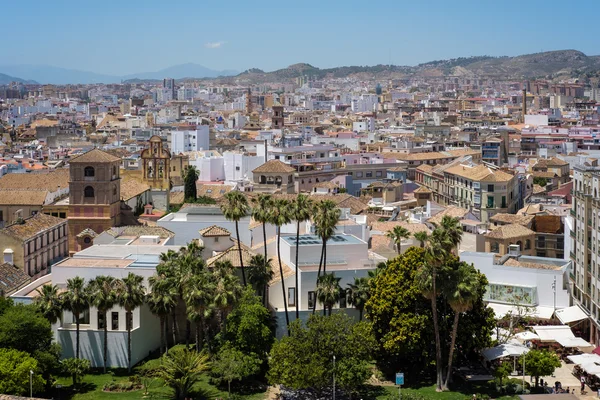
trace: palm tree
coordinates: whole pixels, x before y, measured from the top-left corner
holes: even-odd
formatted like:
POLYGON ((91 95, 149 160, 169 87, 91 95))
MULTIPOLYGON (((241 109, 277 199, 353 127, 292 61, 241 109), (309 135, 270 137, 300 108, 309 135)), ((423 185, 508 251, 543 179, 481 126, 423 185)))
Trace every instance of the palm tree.
POLYGON ((458 218, 452 217, 445 215, 443 217, 439 227, 444 233, 447 238, 447 246, 446 250, 449 252, 455 251, 461 242, 462 238, 463 232, 462 226, 458 218))
POLYGON ((66 310, 71 311, 75 319, 76 327, 76 358, 79 358, 80 350, 80 324, 81 314, 87 310, 89 306, 89 300, 85 285, 85 282, 83 278, 77 276, 67 280, 67 291, 63 293, 62 302, 66 310))
POLYGON ((178 291, 165 276, 155 275, 149 278, 149 284, 151 293, 147 295, 146 301, 152 313, 159 317, 161 330, 161 354, 163 350, 164 345, 164 352, 168 353, 168 345, 166 337, 167 325, 166 320, 173 310, 177 305, 178 291))
POLYGON ((143 277, 130 272, 127 277, 123 278, 119 283, 118 296, 119 305, 125 309, 126 313, 126 326, 128 334, 127 353, 128 351, 128 371, 131 372, 131 333, 133 322, 132 314, 134 310, 142 305, 145 299, 145 289, 143 285, 143 277))
POLYGON ((202 323, 207 315, 207 310, 209 307, 212 295, 214 293, 214 289, 210 277, 206 271, 200 273, 193 276, 185 287, 184 294, 184 300, 186 304, 187 315, 189 321, 193 321, 195 325, 196 343, 196 351, 200 352, 200 335, 202 328, 202 323))
POLYGON ((58 285, 42 285, 41 290, 37 289, 38 296, 34 298, 35 303, 42 314, 51 324, 54 324, 60 320, 62 316, 63 308, 62 300, 58 290, 58 285))
POLYGON ((268 259, 267 250, 267 246, 266 223, 268 223, 270 218, 269 213, 271 212, 273 200, 271 195, 267 194, 259 194, 257 198, 253 198, 252 201, 253 205, 252 210, 252 218, 258 222, 262 224, 263 235, 264 255, 264 259, 267 260, 268 259))
MULTIPOLYGON (((334 235, 336 226, 339 220, 341 212, 333 201, 329 200, 325 200, 317 204, 313 211, 314 213, 313 218, 315 226, 315 234, 320 237, 322 241, 322 246, 321 259, 317 276, 317 286, 321 273, 321 267, 323 267, 323 274, 326 274, 326 264, 327 256, 326 245, 328 240, 334 235)), ((313 314, 315 313, 316 307, 316 302, 314 302, 313 309, 313 314)), ((325 315, 325 308, 323 311, 325 315)))
POLYGON ((239 278, 235 275, 233 265, 228 261, 218 261, 213 265, 211 277, 213 288, 211 295, 212 299, 212 305, 218 312, 219 325, 223 331, 225 328, 225 320, 227 312, 231 310, 242 294, 242 288, 239 283, 239 278))
POLYGON ((405 228, 399 225, 393 228, 393 230, 387 232, 386 237, 391 238, 395 245, 399 256, 401 253, 401 243, 403 239, 407 239, 410 235, 410 232, 405 228))
POLYGON ((250 210, 247 199, 241 192, 236 190, 237 191, 231 191, 225 194, 226 203, 222 204, 221 209, 226 219, 235 222, 238 249, 242 274, 243 285, 246 286, 246 278, 243 261, 241 244, 239 230, 239 221, 248 214, 250 210))
POLYGON ((420 247, 423 248, 429 237, 429 235, 427 231, 419 231, 421 232, 416 232, 413 236, 416 240, 420 242, 420 247))
MULTIPOLYGON (((179 258, 179 253, 169 250, 165 253, 161 253, 159 257, 160 261, 156 268, 156 274, 165 280, 164 286, 168 284, 178 295, 180 292, 180 286, 182 279, 179 274, 180 269, 179 258)), ((175 306, 170 308, 171 312, 172 325, 173 345, 178 344, 178 332, 177 313, 176 313, 179 297, 177 297, 175 306)), ((167 324, 168 316, 165 316, 165 324, 167 324)))
POLYGON ((260 254, 252 257, 250 261, 250 267, 248 271, 248 277, 250 284, 254 286, 263 299, 263 303, 266 307, 266 296, 268 284, 273 278, 274 274, 271 265, 271 259, 267 260, 260 254))
POLYGON ((106 373, 107 365, 108 343, 108 327, 107 312, 117 304, 117 300, 116 281, 114 277, 99 275, 88 284, 88 293, 91 305, 95 306, 98 310, 99 315, 103 316, 103 334, 104 338, 103 349, 103 364, 104 373, 106 373))
POLYGON ((347 291, 348 297, 348 303, 356 308, 359 312, 359 321, 362 320, 363 313, 365 305, 370 296, 369 287, 369 277, 362 277, 360 278, 355 278, 353 283, 349 283, 347 291))
POLYGON ((299 319, 299 293, 298 270, 299 246, 300 224, 310 219, 311 213, 314 207, 314 202, 306 195, 302 194, 298 194, 297 198, 292 202, 291 215, 292 220, 296 222, 296 242, 295 265, 295 291, 296 319, 299 319))
POLYGON ((277 230, 277 255, 279 266, 280 277, 281 279, 282 295, 284 306, 284 310, 286 322, 286 328, 289 337, 289 319, 287 301, 283 271, 280 252, 281 226, 282 226, 291 222, 290 207, 290 202, 284 199, 277 199, 274 203, 272 208, 270 222, 276 226, 277 230))
POLYGON ((455 314, 453 324, 450 348, 449 353, 447 375, 445 381, 442 386, 442 390, 447 390, 449 381, 452 374, 452 367, 454 350, 457 333, 460 314, 470 310, 480 290, 480 282, 477 272, 473 266, 465 263, 460 263, 457 270, 453 271, 451 282, 449 282, 447 293, 446 295, 448 302, 455 314))
MULTIPOLYGON (((179 292, 179 298, 185 300, 185 294, 186 288, 190 281, 204 270, 205 264, 202 255, 203 247, 198 245, 197 241, 191 241, 187 246, 180 249, 180 253, 175 264, 176 265, 175 274, 176 272, 177 281, 176 285, 179 292)), ((191 322, 189 318, 186 318, 186 346, 189 346, 191 331, 191 322)))
POLYGON ((319 302, 323 304, 324 310, 328 310, 328 315, 331 315, 332 309, 334 304, 338 302, 344 292, 339 283, 341 278, 336 276, 332 273, 320 276, 317 284, 316 295, 319 302))
POLYGON ((439 295, 437 282, 438 278, 438 271, 444 264, 447 258, 448 238, 442 229, 436 228, 432 233, 428 242, 428 246, 425 250, 424 264, 419 273, 419 277, 423 295, 431 301, 436 350, 436 391, 442 391, 442 357, 440 337, 437 307, 437 299, 439 295))
POLYGON ((200 380, 203 373, 208 370, 209 366, 208 355, 185 349, 177 349, 162 357, 160 366, 157 370, 157 375, 165 381, 165 384, 174 389, 175 393, 176 400, 184 400, 190 397, 189 394, 195 384, 200 380))

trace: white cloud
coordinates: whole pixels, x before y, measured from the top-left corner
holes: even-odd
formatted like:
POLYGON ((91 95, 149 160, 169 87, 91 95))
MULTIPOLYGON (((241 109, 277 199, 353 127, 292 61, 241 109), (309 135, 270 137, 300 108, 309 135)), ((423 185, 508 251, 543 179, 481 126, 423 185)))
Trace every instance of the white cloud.
POLYGON ((210 49, 214 49, 222 47, 225 43, 224 41, 218 41, 216 42, 209 42, 205 43, 205 47, 210 49))

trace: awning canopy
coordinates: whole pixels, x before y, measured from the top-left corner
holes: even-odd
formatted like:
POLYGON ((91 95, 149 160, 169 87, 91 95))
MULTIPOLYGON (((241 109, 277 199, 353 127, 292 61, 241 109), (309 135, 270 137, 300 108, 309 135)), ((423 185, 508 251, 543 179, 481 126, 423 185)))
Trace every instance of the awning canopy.
MULTIPOLYGON (((497 319, 503 318, 507 314, 517 315, 519 312, 518 307, 510 305, 505 304, 493 303, 488 303, 488 307, 492 308, 495 314, 497 319)), ((536 307, 530 307, 529 311, 527 316, 534 317, 542 319, 551 319, 554 312, 554 309, 551 307, 546 307, 538 306, 536 307)))
POLYGON ((534 340, 540 339, 538 338, 540 337, 536 334, 530 331, 524 331, 514 335, 516 339, 523 341, 534 340))
POLYGON ((538 335, 541 341, 555 341, 564 340, 575 339, 575 337, 569 326, 561 325, 557 325, 553 326, 534 326, 532 327, 537 335, 538 335))
POLYGON ((482 354, 488 361, 492 361, 501 358, 513 356, 515 357, 526 353, 530 350, 525 346, 511 343, 507 343, 491 348, 483 350, 482 354))
POLYGON ((600 357, 596 354, 582 354, 578 355, 571 355, 566 357, 575 364, 581 365, 582 364, 596 363, 600 363, 600 357))
POLYGON ((590 347, 594 346, 585 340, 579 337, 575 337, 573 338, 559 338, 557 341, 561 346, 569 348, 578 347, 590 347))
POLYGON ((588 318, 588 315, 577 305, 558 310, 555 313, 556 317, 564 324, 567 324, 573 322, 584 320, 588 318))

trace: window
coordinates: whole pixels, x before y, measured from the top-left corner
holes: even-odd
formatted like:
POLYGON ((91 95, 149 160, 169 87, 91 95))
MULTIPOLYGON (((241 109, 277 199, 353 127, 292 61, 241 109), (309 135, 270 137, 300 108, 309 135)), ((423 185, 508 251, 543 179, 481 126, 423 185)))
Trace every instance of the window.
POLYGON ((98 315, 98 320, 97 318, 98 324, 98 329, 104 329, 105 323, 105 316, 104 314, 99 312, 98 315))
POLYGON ((116 166, 113 166, 112 169, 112 175, 115 176, 117 175, 117 171, 116 166))
POLYGON ((92 240, 91 239, 89 236, 86 236, 83 241, 86 244, 90 244, 92 240))
POLYGON ((66 213, 62 212, 60 214, 59 212, 59 217, 65 219, 66 219, 66 213))
POLYGON ((236 171, 240 171, 240 166, 237 166, 235 167, 236 171))
POLYGON ((498 242, 491 242, 490 247, 490 252, 493 253, 499 253, 499 246, 498 242))
MULTIPOLYGON (((87 309, 80 313, 79 319, 79 323, 82 324, 90 324, 90 316, 89 309, 87 309)), ((72 323, 75 324, 76 322, 75 316, 73 313, 72 318, 72 323)))
POLYGON ((492 184, 488 184, 488 188, 487 191, 490 192, 494 192, 494 185, 492 184))
POLYGON ((84 176, 87 177, 94 177, 95 175, 95 171, 93 167, 89 166, 84 168, 84 176))
POLYGON ((84 190, 84 197, 87 198, 94 198, 94 188, 90 186, 86 186, 84 190))
POLYGON ((531 249, 531 242, 528 238, 525 242, 525 250, 527 250, 531 249))
POLYGON ((111 329, 114 330, 118 330, 119 328, 119 313, 117 312, 112 312, 111 315, 111 329))
POLYGON ((487 199, 487 208, 494 208, 494 197, 492 196, 488 196, 487 199))
POLYGON ((308 308, 311 309, 315 306, 315 300, 316 300, 314 291, 309 291, 308 294, 308 308))
POLYGON ((373 177, 373 173, 371 172, 366 172, 366 176, 367 178, 371 178, 373 177))
POLYGON ((219 241, 219 237, 217 236, 216 235, 214 242, 217 243, 219 241))
POLYGON ((376 177, 382 177, 382 172, 380 171, 376 171, 376 177))
POLYGON ((362 172, 357 172, 356 175, 357 178, 362 178, 363 174, 362 172))
POLYGON ((502 196, 501 201, 501 208, 506 208, 506 196, 502 196))
POLYGON ((289 287, 288 290, 288 306, 295 306, 295 287, 289 287))

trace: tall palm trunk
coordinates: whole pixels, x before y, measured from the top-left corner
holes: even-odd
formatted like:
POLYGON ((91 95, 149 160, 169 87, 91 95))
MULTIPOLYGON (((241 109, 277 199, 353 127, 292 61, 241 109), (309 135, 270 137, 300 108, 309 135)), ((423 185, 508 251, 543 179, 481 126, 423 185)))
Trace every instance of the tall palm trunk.
POLYGON ((266 240, 267 242, 266 227, 266 222, 263 222, 262 225, 263 237, 264 253, 264 257, 265 261, 268 260, 267 255, 267 245, 266 240))
MULTIPOLYGON (((323 256, 323 275, 326 275, 327 255, 326 240, 325 242, 325 246, 322 248, 324 249, 323 256)), ((323 314, 325 317, 326 313, 326 309, 325 304, 323 310, 323 314)), ((330 313, 331 315, 331 312, 330 313)))
POLYGON ((164 337, 165 345, 165 354, 168 354, 169 344, 169 330, 168 315, 167 313, 164 317, 164 331, 165 339, 164 337))
POLYGON ((190 339, 191 335, 191 323, 189 319, 187 319, 186 322, 186 348, 189 348, 190 339))
POLYGON ((80 355, 80 318, 78 313, 75 317, 76 323, 76 358, 79 359, 80 355))
POLYGON ((359 322, 362 321, 363 313, 363 309, 361 309, 363 308, 359 309, 359 322))
POLYGON ((195 327, 196 345, 196 352, 200 352, 200 347, 201 329, 201 321, 196 321, 195 327))
POLYGON ((160 319, 160 350, 159 350, 161 355, 164 354, 163 348, 165 351, 166 349, 165 336, 165 317, 161 315, 159 319, 160 319))
MULTIPOLYGON (((315 289, 317 287, 319 278, 321 276, 321 272, 323 260, 324 252, 324 246, 323 244, 322 248, 317 277, 315 289)), ((317 305, 316 295, 315 297, 313 303, 313 307, 312 314, 314 314, 316 310, 316 303, 317 305)), ((316 290, 315 293, 316 294, 316 290)))
POLYGON ((437 277, 436 268, 434 265, 432 276, 432 286, 433 292, 431 298, 431 303, 433 318, 434 331, 435 335, 436 355, 436 391, 442 391, 442 359, 440 337, 438 321, 437 304, 436 279, 437 277))
POLYGON ((299 297, 298 290, 299 285, 298 280, 298 262, 299 256, 298 252, 299 248, 299 237, 300 225, 300 221, 297 221, 296 243, 295 266, 295 288, 294 292, 296 313, 296 320, 299 319, 299 312, 298 295, 299 297))
POLYGON ((127 343, 128 363, 128 371, 130 374, 131 370, 131 340, 132 318, 132 314, 131 310, 126 312, 127 324, 127 330, 128 334, 127 343))
POLYGON ((289 317, 288 313, 287 300, 285 288, 284 277, 281 260, 280 251, 280 247, 281 227, 277 227, 277 254, 279 266, 281 282, 282 292, 283 298, 284 308, 286 323, 286 330, 289 337, 289 317))
POLYGON ((442 390, 448 390, 448 386, 452 374, 452 370, 453 356, 458 326, 460 313, 456 310, 455 313, 453 324, 452 334, 450 347, 449 352, 448 366, 447 375, 445 380, 442 386, 442 390))
POLYGON ((238 252, 240 260, 240 263, 242 274, 243 285, 246 286, 246 278, 244 266, 242 257, 242 253, 240 237, 239 232, 239 225, 238 221, 235 221, 236 233, 237 236, 238 252))
POLYGON ((107 341, 108 331, 107 326, 108 322, 106 318, 107 317, 107 313, 108 312, 104 311, 102 313, 104 322, 103 331, 104 340, 103 347, 103 372, 106 373, 107 369, 107 358, 108 348, 107 341))
POLYGON ((179 344, 178 343, 178 329, 177 318, 175 308, 174 308, 172 312, 172 329, 173 341, 173 345, 179 344))

